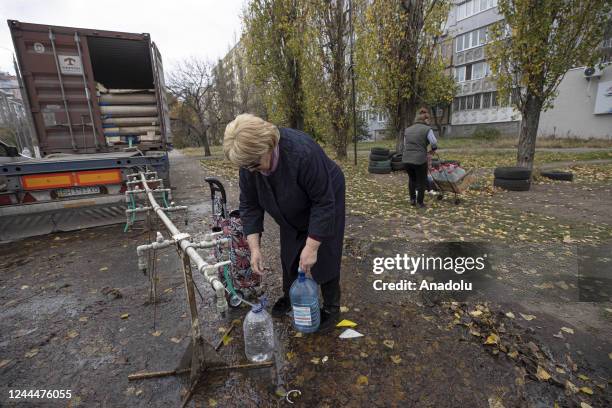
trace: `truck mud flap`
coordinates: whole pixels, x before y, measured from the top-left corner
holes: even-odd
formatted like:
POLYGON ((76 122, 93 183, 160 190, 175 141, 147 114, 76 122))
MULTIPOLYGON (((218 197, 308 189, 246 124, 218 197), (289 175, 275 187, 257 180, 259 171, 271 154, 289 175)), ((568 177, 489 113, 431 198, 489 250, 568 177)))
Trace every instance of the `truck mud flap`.
POLYGON ((0 244, 29 237, 43 235, 51 233, 71 231, 107 225, 126 223, 125 207, 125 203, 109 203, 99 205, 70 208, 65 208, 61 210, 46 211, 27 214, 21 214, 0 216, 0 244))

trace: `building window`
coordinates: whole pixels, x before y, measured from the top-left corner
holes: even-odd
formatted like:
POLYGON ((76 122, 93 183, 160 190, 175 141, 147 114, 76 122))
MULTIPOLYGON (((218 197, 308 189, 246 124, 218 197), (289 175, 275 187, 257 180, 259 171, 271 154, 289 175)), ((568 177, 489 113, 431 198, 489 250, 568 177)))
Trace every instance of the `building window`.
POLYGON ((470 64, 465 66, 465 80, 467 81, 472 79, 472 64, 470 64))
POLYGON ((369 114, 369 121, 374 121, 376 120, 376 116, 377 116, 376 112, 372 111, 369 114))
POLYGON ((467 18, 473 15, 497 6, 497 0, 469 0, 457 6, 457 21, 467 18))
POLYGON ((460 110, 465 110, 466 108, 466 97, 461 97, 460 100, 460 110))
POLYGON ((382 112, 378 112, 378 122, 385 122, 387 118, 386 119, 386 114, 382 112))
POLYGON ((453 103, 453 111, 459 111, 460 102, 460 98, 454 98, 453 103))
POLYGON ((474 109, 480 109, 481 107, 481 98, 482 94, 477 94, 475 95, 474 96, 474 109))
POLYGON ((457 82, 464 82, 466 79, 465 74, 466 76, 466 66, 455 67, 455 78, 457 82))
POLYGON ((484 77, 485 75, 485 63, 483 62, 479 62, 472 65, 472 70, 471 74, 472 74, 471 78, 474 79, 480 79, 484 77))
POLYGON ((497 97, 497 93, 496 91, 491 93, 491 107, 496 107, 498 106, 497 97))
POLYGON ((474 100, 473 99, 473 95, 468 95, 470 96, 466 96, 466 109, 470 110, 473 109, 473 104, 474 100))

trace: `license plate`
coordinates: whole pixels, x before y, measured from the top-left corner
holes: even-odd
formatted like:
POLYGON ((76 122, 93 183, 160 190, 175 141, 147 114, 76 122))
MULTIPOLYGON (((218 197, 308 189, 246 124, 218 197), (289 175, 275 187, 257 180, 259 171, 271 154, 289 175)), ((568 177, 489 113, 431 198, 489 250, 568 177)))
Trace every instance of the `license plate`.
POLYGON ((99 194, 101 189, 97 186, 91 186, 89 187, 77 187, 57 189, 56 192, 58 197, 62 198, 67 197, 86 195, 99 194))

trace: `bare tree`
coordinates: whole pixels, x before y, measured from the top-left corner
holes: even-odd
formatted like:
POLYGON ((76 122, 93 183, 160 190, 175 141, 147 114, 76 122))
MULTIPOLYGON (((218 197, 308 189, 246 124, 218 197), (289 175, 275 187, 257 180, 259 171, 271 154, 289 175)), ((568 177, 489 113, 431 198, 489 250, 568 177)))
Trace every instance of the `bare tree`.
POLYGON ((195 133, 201 141, 204 148, 205 156, 211 156, 209 139, 210 115, 214 107, 215 99, 213 89, 213 77, 211 64, 199 59, 191 58, 183 61, 170 73, 167 87, 172 96, 177 99, 179 111, 174 120, 178 121, 191 132, 195 133))

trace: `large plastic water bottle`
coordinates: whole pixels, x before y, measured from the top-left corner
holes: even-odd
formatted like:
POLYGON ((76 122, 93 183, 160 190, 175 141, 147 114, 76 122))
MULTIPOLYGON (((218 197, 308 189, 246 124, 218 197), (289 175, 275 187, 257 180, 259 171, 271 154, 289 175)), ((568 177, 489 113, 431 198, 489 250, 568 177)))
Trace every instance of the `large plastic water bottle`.
POLYGON ((311 279, 306 277, 305 272, 299 268, 298 273, 298 277, 291 286, 289 294, 293 312, 293 325, 296 330, 305 333, 312 333, 319 329, 320 321, 320 315, 318 291, 318 285, 311 279))
POLYGON ((245 318, 243 323, 243 327, 245 350, 246 358, 252 362, 257 363, 272 360, 275 345, 274 340, 274 332, 272 318, 264 308, 264 300, 262 303, 253 305, 252 309, 248 313, 245 318))

